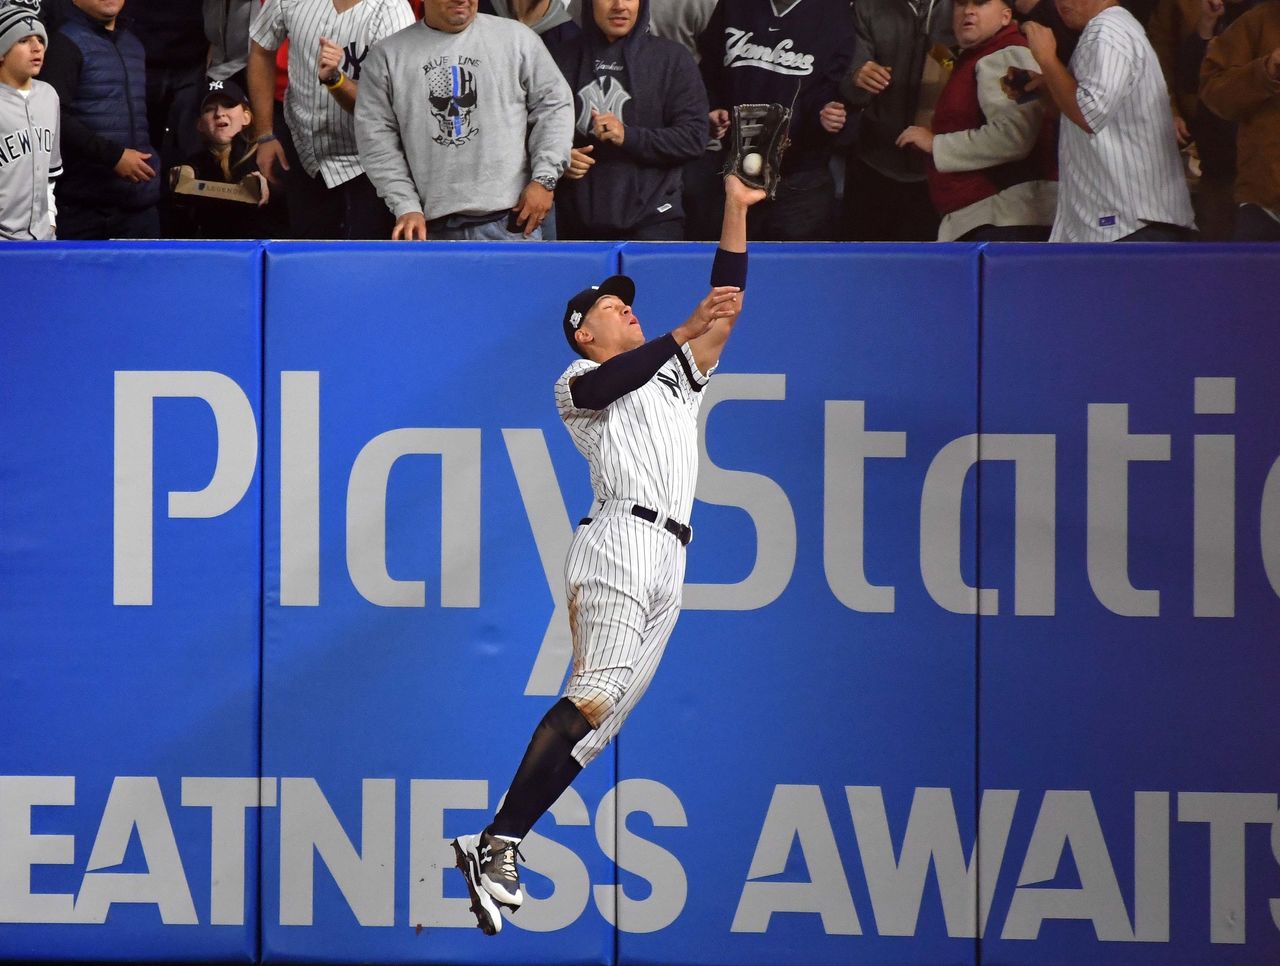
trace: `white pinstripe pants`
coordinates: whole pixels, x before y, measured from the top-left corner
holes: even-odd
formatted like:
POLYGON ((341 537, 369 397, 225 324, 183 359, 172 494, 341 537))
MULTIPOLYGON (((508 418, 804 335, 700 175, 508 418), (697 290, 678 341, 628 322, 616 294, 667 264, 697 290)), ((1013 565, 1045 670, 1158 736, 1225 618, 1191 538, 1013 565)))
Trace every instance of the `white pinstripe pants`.
POLYGON ((573 669, 564 691, 597 726, 573 748, 573 757, 585 768, 615 736, 653 678, 679 614, 685 567, 685 548, 674 535, 629 513, 629 504, 607 507, 592 523, 577 528, 566 562, 566 588, 573 645, 573 669))

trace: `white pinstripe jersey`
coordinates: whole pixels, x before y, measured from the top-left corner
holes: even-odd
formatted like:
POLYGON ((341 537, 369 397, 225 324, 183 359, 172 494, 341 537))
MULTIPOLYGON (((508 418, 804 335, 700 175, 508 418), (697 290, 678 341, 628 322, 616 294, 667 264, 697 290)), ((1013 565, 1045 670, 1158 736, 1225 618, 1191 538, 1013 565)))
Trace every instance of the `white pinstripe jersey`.
POLYGON ((1094 134, 1090 135, 1066 119, 1061 122, 1059 148, 1060 178, 1057 210, 1050 241, 1112 242, 1142 228, 1145 222, 1160 222, 1190 227, 1194 218, 1178 149, 1166 84, 1153 48, 1137 20, 1122 7, 1109 7, 1092 18, 1085 27, 1069 64, 1078 84, 1077 103, 1094 134))
POLYGON ((318 80, 319 39, 323 37, 346 49, 342 71, 358 82, 361 65, 373 43, 415 23, 408 0, 361 0, 348 10, 338 14, 331 0, 265 0, 250 28, 250 39, 269 50, 276 50, 287 37, 290 41, 285 112, 289 130, 305 170, 312 176, 319 174, 330 189, 364 173, 358 158, 353 115, 346 112, 318 80))
POLYGON ((697 419, 710 373, 700 372, 687 342, 647 383, 601 410, 583 410, 573 406, 569 383, 575 377, 595 369, 600 363, 581 358, 570 364, 554 386, 558 410, 577 448, 588 461, 595 507, 603 500, 623 500, 650 508, 687 524, 693 503, 698 464, 697 419))

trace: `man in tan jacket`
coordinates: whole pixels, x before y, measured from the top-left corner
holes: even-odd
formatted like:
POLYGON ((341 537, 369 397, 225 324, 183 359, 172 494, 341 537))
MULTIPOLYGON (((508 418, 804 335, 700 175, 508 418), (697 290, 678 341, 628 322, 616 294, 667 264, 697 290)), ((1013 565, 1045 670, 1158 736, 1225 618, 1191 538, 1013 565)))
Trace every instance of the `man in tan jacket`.
POLYGON ((1269 0, 1245 14, 1210 44, 1202 66, 1200 96, 1203 102, 1221 117, 1238 122, 1236 200, 1239 205, 1234 240, 1280 241, 1280 0, 1269 0))

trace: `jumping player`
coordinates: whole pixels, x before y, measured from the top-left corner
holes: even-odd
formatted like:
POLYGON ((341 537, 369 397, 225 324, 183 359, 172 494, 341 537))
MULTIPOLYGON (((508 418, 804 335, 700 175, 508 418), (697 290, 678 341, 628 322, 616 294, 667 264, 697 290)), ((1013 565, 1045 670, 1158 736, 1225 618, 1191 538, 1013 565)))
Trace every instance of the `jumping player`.
POLYGON ((564 335, 579 357, 560 377, 555 388, 557 407, 579 451, 588 460, 593 491, 592 515, 579 523, 566 560, 566 586, 573 645, 573 668, 563 695, 537 725, 501 808, 485 831, 453 840, 459 870, 465 875, 479 927, 490 936, 502 929, 501 906, 516 911, 524 900, 517 867, 518 845, 534 824, 613 738, 650 683, 679 613, 698 462, 697 417, 706 385, 742 307, 747 270, 747 210, 766 195, 728 175, 721 239, 711 273, 711 288, 686 321, 667 334, 646 342, 632 305, 636 288, 629 277, 616 275, 570 298, 563 317, 564 335))

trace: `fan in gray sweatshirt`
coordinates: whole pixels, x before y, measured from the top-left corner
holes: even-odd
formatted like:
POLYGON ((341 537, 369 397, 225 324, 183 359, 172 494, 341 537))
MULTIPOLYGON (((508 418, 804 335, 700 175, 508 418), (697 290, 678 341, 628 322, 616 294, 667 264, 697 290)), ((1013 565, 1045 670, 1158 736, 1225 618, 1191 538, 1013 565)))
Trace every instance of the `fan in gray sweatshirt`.
POLYGON ((516 21, 480 14, 457 34, 434 29, 421 21, 374 45, 363 67, 355 118, 360 160, 374 186, 396 218, 420 210, 430 223, 447 218, 472 225, 507 215, 532 180, 552 190, 568 164, 574 124, 571 91, 536 33, 516 21))

